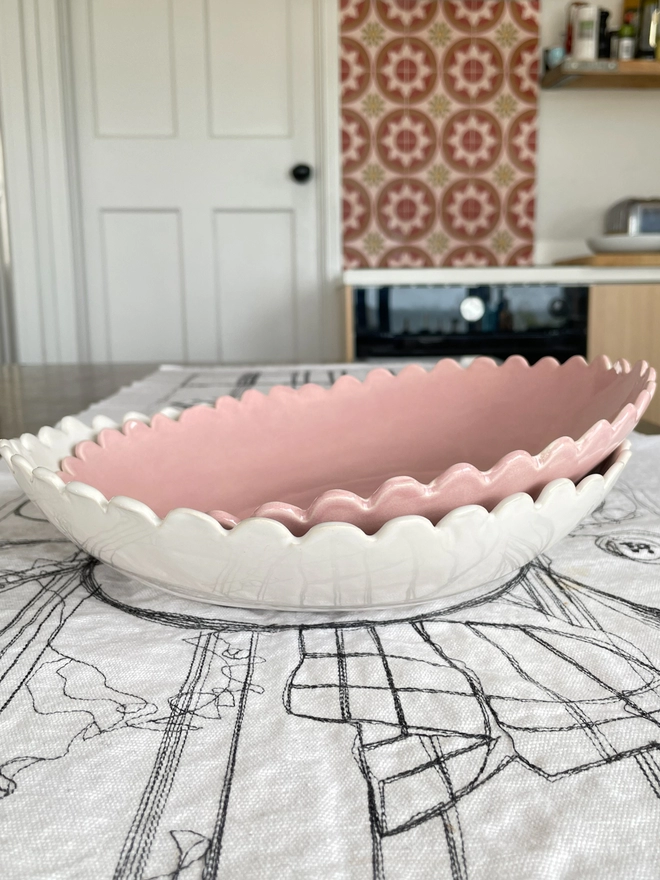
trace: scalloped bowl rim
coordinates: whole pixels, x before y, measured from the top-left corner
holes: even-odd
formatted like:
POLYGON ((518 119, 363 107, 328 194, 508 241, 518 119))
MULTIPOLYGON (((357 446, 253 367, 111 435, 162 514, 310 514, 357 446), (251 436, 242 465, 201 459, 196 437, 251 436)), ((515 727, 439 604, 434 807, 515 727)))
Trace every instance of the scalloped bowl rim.
MULTIPOLYGON (((419 521, 426 528, 437 529, 448 522, 466 515, 467 511, 479 510, 493 516, 504 510, 517 499, 526 498, 537 508, 541 509, 544 502, 554 489, 563 485, 573 487, 578 495, 588 483, 607 479, 609 474, 619 465, 625 467, 632 453, 630 441, 624 440, 606 459, 611 462, 604 473, 589 473, 576 483, 568 478, 557 478, 546 484, 536 499, 527 493, 518 492, 505 497, 490 511, 481 505, 473 504, 459 506, 451 511, 435 524, 423 516, 410 514, 392 518, 373 534, 369 534, 355 524, 343 521, 320 522, 300 536, 293 535, 286 526, 274 519, 266 517, 247 517, 228 529, 208 513, 191 508, 181 507, 173 509, 161 518, 145 503, 128 496, 117 495, 109 499, 98 489, 80 481, 64 482, 53 469, 40 465, 33 465, 23 452, 17 451, 16 444, 23 445, 24 438, 50 447, 34 435, 27 433, 10 441, 0 439, 0 453, 14 474, 17 467, 27 476, 46 482, 62 494, 94 501, 103 510, 113 507, 141 515, 157 528, 183 515, 214 525, 223 534, 228 536, 245 531, 252 522, 270 526, 294 544, 316 537, 323 531, 340 528, 350 530, 371 541, 375 540, 393 524, 405 521, 419 521)), ((40 431, 58 431, 68 435, 82 431, 90 431, 90 427, 73 416, 67 416, 61 422, 59 428, 44 427, 40 431)), ((91 430, 109 427, 111 420, 104 416, 96 416, 91 430)), ((169 407, 159 413, 171 417, 184 411, 169 407)), ((124 420, 149 418, 136 412, 125 415, 124 420)))
MULTIPOLYGON (((186 598, 238 607, 320 612, 387 608, 419 604, 473 588, 513 572, 565 536, 604 499, 631 458, 631 443, 625 440, 603 465, 600 473, 591 473, 577 484, 564 477, 547 484, 536 500, 524 492, 511 495, 490 512, 477 504, 456 508, 435 525, 423 516, 407 515, 390 520, 373 536, 349 523, 320 523, 298 538, 277 520, 250 517, 229 530, 201 511, 179 508, 162 519, 141 502, 118 495, 109 501, 97 490, 83 483, 64 483, 53 470, 30 461, 31 452, 18 441, 0 441, 0 450, 21 488, 63 533, 89 553, 128 576, 186 598)), ((91 429, 74 419, 67 424, 89 433, 91 429)))
MULTIPOLYGON (((283 501, 267 501, 257 506, 249 516, 237 517, 227 511, 215 509, 204 511, 187 507, 174 507, 168 514, 178 510, 196 510, 210 516, 226 528, 234 528, 247 519, 266 518, 278 522, 273 513, 279 513, 307 531, 327 522, 351 522, 333 519, 310 524, 327 503, 339 500, 353 507, 354 512, 370 513, 389 497, 404 488, 420 498, 437 497, 456 480, 469 478, 484 488, 497 485, 498 479, 505 479, 509 468, 518 467, 523 460, 528 468, 541 476, 549 461, 569 450, 574 450, 577 457, 603 434, 609 435, 609 451, 617 447, 640 420, 656 389, 656 372, 643 358, 631 365, 625 358, 613 362, 604 354, 589 363, 579 354, 562 363, 551 357, 544 357, 531 366, 522 356, 515 355, 500 364, 487 357, 477 358, 465 368, 451 359, 440 360, 429 372, 417 364, 406 365, 396 376, 381 367, 370 370, 363 379, 348 375, 341 376, 329 389, 310 382, 296 389, 277 384, 266 392, 251 388, 236 404, 240 406, 244 400, 282 395, 305 395, 306 389, 327 394, 368 386, 370 382, 386 379, 393 381, 412 372, 430 373, 438 369, 465 372, 475 369, 475 363, 488 368, 501 369, 510 363, 530 370, 541 369, 549 364, 559 369, 571 363, 578 363, 586 370, 600 370, 626 374, 638 369, 640 379, 646 378, 646 383, 635 399, 624 404, 613 419, 599 419, 576 440, 566 435, 554 439, 535 455, 521 449, 512 450, 500 458, 491 468, 483 470, 467 462, 456 462, 428 483, 423 483, 410 476, 394 476, 385 480, 367 498, 348 490, 335 488, 324 491, 305 509, 283 501), (627 431, 613 445, 611 441, 620 429, 627 431)), ((98 434, 109 429, 117 432, 125 439, 124 427, 131 422, 139 422, 151 429, 153 418, 164 417, 175 422, 189 418, 186 414, 199 409, 214 409, 224 397, 219 397, 214 404, 201 403, 187 408, 167 407, 150 417, 138 412, 125 413, 120 422, 98 415, 93 422, 94 430, 82 440, 98 443, 98 434)), ((50 432, 61 430, 73 417, 66 417, 57 428, 42 428, 35 439, 46 444, 50 432)), ((75 446, 60 460, 75 458, 75 446)), ((68 484, 90 485, 74 477, 68 484)), ((29 433, 19 438, 33 437, 29 433)))

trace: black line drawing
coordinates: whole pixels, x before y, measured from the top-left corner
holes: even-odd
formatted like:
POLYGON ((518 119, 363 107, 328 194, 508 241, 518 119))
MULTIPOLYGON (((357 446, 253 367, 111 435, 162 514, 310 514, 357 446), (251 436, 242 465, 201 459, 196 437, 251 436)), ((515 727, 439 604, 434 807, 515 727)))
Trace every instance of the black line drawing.
POLYGON ((187 877, 191 877, 193 870, 198 877, 200 873, 200 863, 202 868, 210 843, 208 838, 192 830, 178 829, 170 831, 170 836, 176 848, 176 864, 172 871, 166 874, 150 877, 149 880, 183 880, 187 877))
MULTIPOLYGON (((324 722, 351 724, 356 728, 354 755, 367 783, 367 806, 372 826, 374 878, 385 878, 384 842, 436 817, 443 818, 452 878, 460 880, 468 876, 458 804, 515 760, 548 782, 627 758, 634 759, 655 795, 660 798, 660 666, 628 641, 602 627, 597 611, 604 603, 618 614, 631 615, 635 608, 554 572, 548 560, 540 559, 528 568, 525 576, 502 597, 503 602, 532 611, 539 621, 522 624, 481 620, 478 611, 406 624, 383 624, 350 631, 350 641, 341 629, 299 630, 300 658, 283 693, 287 712, 324 722), (619 660, 618 680, 608 681, 593 671, 602 655, 619 660), (499 694, 493 682, 504 667, 511 673, 507 691, 499 694), (411 787, 410 780, 417 780, 417 795, 411 787)), ((644 623, 660 629, 660 613, 640 608, 644 623)))
MULTIPOLYGON (((362 786, 362 801, 342 803, 371 840, 371 876, 377 880, 405 878, 409 847, 440 846, 445 857, 437 876, 470 879, 480 832, 470 820, 470 804, 516 772, 535 797, 616 765, 625 769, 625 780, 648 797, 648 810, 660 810, 660 607, 614 593, 610 584, 574 577, 554 558, 541 557, 489 591, 457 597, 439 607, 354 615, 342 622, 279 620, 272 614, 262 623, 220 607, 201 615, 196 605, 132 603, 106 585, 103 566, 67 544, 24 499, 14 493, 0 505, 0 613, 0 722, 24 718, 26 735, 0 738, 0 817, 8 818, 39 766, 56 776, 58 763, 78 759, 125 734, 142 737, 137 795, 119 819, 123 831, 107 875, 119 880, 214 880, 221 876, 238 808, 246 809, 239 773, 253 724, 290 723, 312 738, 321 725, 343 725, 354 737, 343 758, 362 786), (106 622, 118 627, 129 621, 135 633, 161 632, 170 634, 180 660, 168 667, 171 690, 161 699, 116 683, 93 645, 73 651, 64 638, 84 615, 102 611, 106 622), (213 749, 218 778, 190 812, 187 762, 201 741, 213 749), (263 688, 282 696, 281 717, 255 720, 263 688), (56 718, 67 722, 54 736, 48 725, 56 718), (274 660, 274 646, 288 661, 274 660)), ((623 483, 565 542, 648 579, 660 557, 660 507, 650 488, 634 489, 623 483)), ((158 406, 211 399, 217 379, 196 370, 158 401, 158 406)), ((248 388, 268 386, 266 372, 239 370, 225 389, 237 398, 248 388)), ((310 379, 331 384, 342 371, 296 369, 286 373, 294 388, 310 379)), ((321 819, 309 815, 310 834, 321 819)), ((254 760, 278 760, 275 753, 254 760)))
POLYGON ((165 723, 161 742, 137 810, 128 833, 114 873, 115 880, 130 880, 143 877, 155 835, 172 788, 189 733, 195 725, 194 719, 222 719, 224 707, 235 707, 238 700, 229 757, 219 802, 213 834, 204 853, 204 877, 215 877, 222 844, 222 839, 237 747, 248 694, 260 690, 252 681, 255 662, 264 662, 256 656, 257 635, 252 636, 248 650, 236 647, 220 637, 219 632, 203 632, 191 641, 194 651, 189 668, 179 691, 170 701, 171 712, 165 723), (208 684, 214 659, 221 659, 220 674, 226 683, 217 689, 208 684))
POLYGON ((89 558, 81 552, 77 552, 61 563, 38 559, 25 571, 5 571, 0 579, 0 591, 5 593, 26 584, 34 584, 39 588, 0 630, 0 712, 2 712, 25 684, 56 636, 67 620, 87 598, 80 588, 80 579, 83 567, 89 564, 89 558))
POLYGON ((109 686, 105 676, 94 666, 64 655, 51 648, 47 648, 38 667, 30 673, 23 687, 23 705, 19 708, 24 726, 24 741, 14 737, 11 746, 14 751, 9 756, 0 751, 0 798, 13 794, 17 787, 16 776, 28 767, 42 761, 54 761, 68 754, 77 741, 90 739, 129 726, 150 727, 155 721, 150 717, 157 708, 140 697, 119 691, 109 686), (53 725, 49 716, 67 716, 67 724, 53 725))
POLYGON ((230 392, 230 396, 239 399, 246 390, 254 387, 257 383, 260 375, 259 371, 245 372, 239 376, 235 386, 230 392))
POLYGON ((660 536, 651 532, 636 531, 619 537, 609 536, 603 536, 596 539, 596 546, 613 555, 648 564, 660 564, 660 536))

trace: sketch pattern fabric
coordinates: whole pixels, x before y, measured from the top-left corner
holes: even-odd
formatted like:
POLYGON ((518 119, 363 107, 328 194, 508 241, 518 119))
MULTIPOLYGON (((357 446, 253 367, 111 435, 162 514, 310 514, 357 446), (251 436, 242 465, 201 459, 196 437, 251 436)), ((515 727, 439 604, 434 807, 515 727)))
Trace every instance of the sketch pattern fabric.
MULTIPOLYGON (((437 603, 406 610, 328 615, 246 611, 187 602, 130 581, 72 547, 22 495, 5 469, 0 474, 0 876, 10 878, 113 878, 117 880, 211 880, 215 878, 308 878, 477 880, 543 878, 656 878, 660 806, 660 438, 636 436, 631 465, 607 502, 552 552, 506 579, 437 603)), ((345 369, 341 367, 164 369, 96 408, 115 418, 132 409, 150 413, 170 403, 184 405, 278 383, 333 382, 345 369)))

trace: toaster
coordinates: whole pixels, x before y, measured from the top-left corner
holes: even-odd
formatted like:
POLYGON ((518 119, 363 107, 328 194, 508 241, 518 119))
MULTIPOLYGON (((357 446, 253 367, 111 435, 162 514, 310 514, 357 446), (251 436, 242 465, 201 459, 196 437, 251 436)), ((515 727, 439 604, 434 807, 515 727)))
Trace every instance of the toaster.
POLYGON ((607 212, 605 216, 605 234, 625 234, 633 236, 644 234, 660 234, 660 197, 647 199, 631 198, 616 202, 607 212))

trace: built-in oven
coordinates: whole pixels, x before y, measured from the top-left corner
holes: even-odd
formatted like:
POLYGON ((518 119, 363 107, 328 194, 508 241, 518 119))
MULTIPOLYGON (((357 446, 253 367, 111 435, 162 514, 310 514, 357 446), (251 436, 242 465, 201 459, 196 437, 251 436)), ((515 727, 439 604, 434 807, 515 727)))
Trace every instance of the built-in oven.
POLYGON ((366 287, 354 289, 353 296, 356 357, 362 359, 403 356, 409 358, 437 356, 486 355, 501 358, 519 353, 532 362, 549 355, 563 361, 572 356, 586 354, 588 287, 545 285, 524 286, 520 285, 474 287, 366 287))

